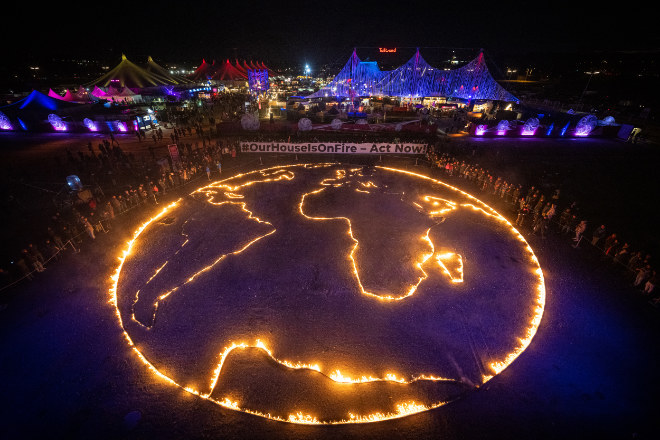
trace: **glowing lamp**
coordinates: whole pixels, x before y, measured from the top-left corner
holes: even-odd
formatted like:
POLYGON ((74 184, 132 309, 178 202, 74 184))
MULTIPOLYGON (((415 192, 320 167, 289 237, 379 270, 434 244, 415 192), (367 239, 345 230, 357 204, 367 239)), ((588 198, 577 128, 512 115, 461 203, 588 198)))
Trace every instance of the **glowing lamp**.
POLYGON ((487 128, 487 125, 479 125, 476 127, 475 134, 477 136, 482 136, 485 132, 487 128))
POLYGON ((78 191, 83 189, 83 187, 79 178, 77 175, 69 175, 71 176, 67 176, 66 180, 67 184, 72 191, 78 191))

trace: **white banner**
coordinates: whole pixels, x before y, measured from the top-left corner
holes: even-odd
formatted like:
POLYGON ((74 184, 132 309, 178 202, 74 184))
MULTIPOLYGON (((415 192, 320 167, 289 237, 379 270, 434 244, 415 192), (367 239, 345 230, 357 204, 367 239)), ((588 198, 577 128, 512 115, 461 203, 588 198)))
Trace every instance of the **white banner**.
POLYGON ((427 150, 427 144, 405 143, 392 144, 386 143, 299 143, 277 142, 241 142, 241 152, 246 153, 275 153, 314 154, 426 154, 427 150))

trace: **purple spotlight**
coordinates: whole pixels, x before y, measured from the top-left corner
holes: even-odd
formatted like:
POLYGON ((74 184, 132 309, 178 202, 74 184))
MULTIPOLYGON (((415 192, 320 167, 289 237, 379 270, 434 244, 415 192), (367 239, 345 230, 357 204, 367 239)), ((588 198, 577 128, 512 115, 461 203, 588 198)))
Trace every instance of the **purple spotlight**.
POLYGON ((117 127, 120 132, 128 132, 127 127, 125 123, 120 121, 117 121, 116 124, 117 127))
POLYGON ((485 132, 487 128, 487 125, 479 125, 476 127, 475 134, 477 136, 482 136, 485 132))

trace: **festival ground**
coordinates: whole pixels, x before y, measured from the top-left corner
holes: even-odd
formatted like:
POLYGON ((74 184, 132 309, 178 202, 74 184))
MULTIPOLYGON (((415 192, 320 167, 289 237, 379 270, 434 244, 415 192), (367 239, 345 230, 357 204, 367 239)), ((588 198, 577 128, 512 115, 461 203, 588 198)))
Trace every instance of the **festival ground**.
MULTIPOLYGON (((505 370, 481 387, 460 394, 456 401, 439 408, 400 419, 372 424, 312 427, 272 421, 220 407, 172 385, 152 374, 126 344, 112 304, 108 300, 109 278, 122 248, 137 226, 154 214, 155 208, 144 207, 141 215, 118 222, 112 234, 102 235, 79 254, 71 254, 30 283, 22 285, 3 298, 2 322, 3 346, 0 359, 6 382, 2 393, 5 403, 1 433, 5 439, 47 436, 58 438, 385 438, 629 438, 655 438, 660 432, 655 420, 656 396, 660 389, 655 363, 660 354, 657 343, 660 330, 658 312, 630 288, 628 282, 582 249, 576 250, 567 245, 564 236, 549 235, 545 240, 526 235, 544 270, 547 297, 543 319, 530 346, 505 370)), ((384 158, 386 164, 420 172, 428 172, 410 160, 384 158)), ((233 172, 254 168, 256 158, 248 157, 235 162, 233 172)), ((263 157, 264 166, 294 162, 292 157, 263 157)), ((442 178, 459 187, 466 183, 457 178, 442 178)))

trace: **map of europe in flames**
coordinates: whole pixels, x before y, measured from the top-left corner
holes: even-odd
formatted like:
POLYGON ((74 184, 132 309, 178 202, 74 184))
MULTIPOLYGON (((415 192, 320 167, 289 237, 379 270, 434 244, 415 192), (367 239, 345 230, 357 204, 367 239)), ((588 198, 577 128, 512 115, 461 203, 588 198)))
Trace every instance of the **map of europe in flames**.
POLYGON ((440 181, 408 171, 383 167, 367 168, 336 164, 302 164, 262 169, 215 182, 159 210, 137 230, 127 245, 112 278, 110 296, 127 341, 142 362, 160 378, 216 405, 280 421, 319 424, 372 422, 400 417, 439 407, 478 387, 506 368, 530 343, 540 323, 545 301, 544 275, 530 246, 505 218, 473 196, 440 181))

